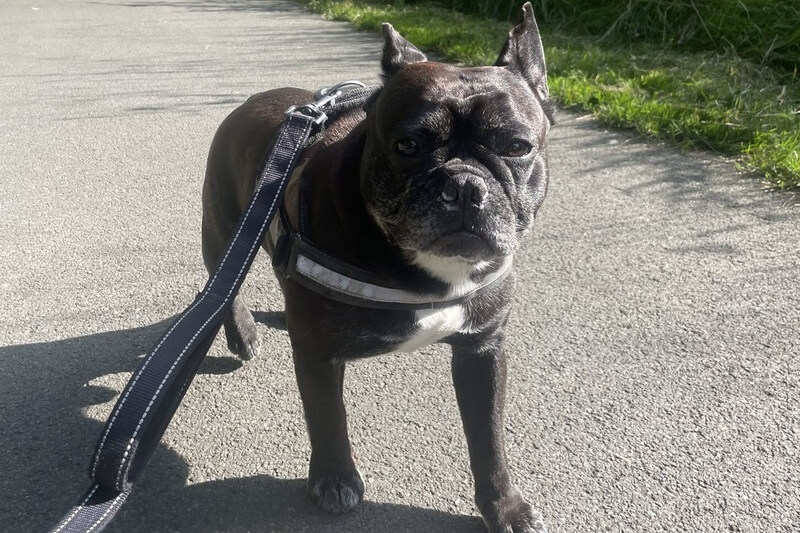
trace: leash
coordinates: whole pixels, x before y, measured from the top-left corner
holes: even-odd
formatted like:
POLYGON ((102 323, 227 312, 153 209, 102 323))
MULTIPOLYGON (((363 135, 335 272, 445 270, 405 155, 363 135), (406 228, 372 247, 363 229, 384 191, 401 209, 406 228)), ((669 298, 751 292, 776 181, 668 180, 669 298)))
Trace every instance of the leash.
POLYGON ((195 300, 174 322, 137 369, 121 394, 101 434, 89 467, 89 475, 92 485, 51 533, 87 533, 100 531, 109 524, 124 503, 166 429, 219 330, 223 320, 253 261, 268 228, 282 202, 285 186, 302 153, 314 135, 320 134, 328 120, 363 104, 376 90, 353 80, 316 92, 314 102, 289 108, 272 150, 262 164, 255 191, 216 270, 195 300))

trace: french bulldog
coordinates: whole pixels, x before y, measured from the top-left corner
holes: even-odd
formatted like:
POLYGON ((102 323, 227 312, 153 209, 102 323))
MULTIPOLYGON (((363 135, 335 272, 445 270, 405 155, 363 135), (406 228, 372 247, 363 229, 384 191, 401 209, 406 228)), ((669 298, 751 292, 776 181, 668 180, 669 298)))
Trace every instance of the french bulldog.
MULTIPOLYGON (((369 285, 443 303, 427 309, 361 304, 333 298, 286 275, 277 276, 285 298, 285 317, 311 445, 308 486, 312 499, 325 510, 342 514, 361 502, 366 488, 352 456, 342 395, 345 366, 350 360, 442 342, 452 346, 451 371, 468 446, 477 506, 489 532, 544 532, 541 517, 513 484, 507 464, 503 435, 507 364, 502 342, 514 291, 513 257, 544 199, 548 182, 546 135, 553 120, 541 40, 531 5, 527 3, 493 67, 461 68, 433 61, 384 23, 383 86, 364 104, 336 119, 305 152, 284 197, 285 218, 275 224, 263 247, 274 254, 276 231, 301 231, 304 239, 354 272, 368 273, 369 285)), ((229 115, 219 127, 210 149, 203 191, 202 246, 205 266, 213 272, 253 191, 262 157, 272 144, 289 106, 313 101, 313 93, 291 87, 256 94, 229 115)), ((229 348, 245 360, 256 355, 259 348, 254 318, 239 294, 223 324, 229 348)))

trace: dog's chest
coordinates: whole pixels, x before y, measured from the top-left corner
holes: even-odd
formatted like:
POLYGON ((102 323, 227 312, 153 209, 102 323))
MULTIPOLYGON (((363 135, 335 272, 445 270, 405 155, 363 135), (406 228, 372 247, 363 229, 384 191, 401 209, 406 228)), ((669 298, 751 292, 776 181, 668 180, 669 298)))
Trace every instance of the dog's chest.
POLYGON ((465 311, 463 305, 455 305, 441 309, 421 310, 415 311, 415 324, 410 337, 401 342, 393 351, 406 352, 411 352, 428 345, 435 343, 448 336, 463 330, 466 322, 465 311))

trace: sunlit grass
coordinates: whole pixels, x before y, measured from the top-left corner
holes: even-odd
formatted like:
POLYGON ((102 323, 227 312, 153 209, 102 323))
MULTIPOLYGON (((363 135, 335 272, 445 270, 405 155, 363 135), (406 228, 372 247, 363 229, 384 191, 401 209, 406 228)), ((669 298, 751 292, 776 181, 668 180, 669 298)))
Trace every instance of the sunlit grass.
MULTIPOLYGON (((548 62, 549 83, 553 98, 562 105, 591 111, 602 123, 618 127, 632 128, 645 135, 670 141, 682 146, 708 149, 737 158, 743 168, 763 175, 779 188, 800 188, 800 82, 796 74, 778 72, 739 58, 732 53, 677 51, 668 47, 645 43, 621 45, 594 38, 550 30, 543 26, 542 31, 548 62)), ((505 22, 466 15, 425 3, 390 5, 368 0, 309 0, 309 6, 331 19, 345 20, 364 30, 376 31, 387 20, 419 47, 447 59, 468 65, 489 64, 495 60, 510 25, 505 22)))

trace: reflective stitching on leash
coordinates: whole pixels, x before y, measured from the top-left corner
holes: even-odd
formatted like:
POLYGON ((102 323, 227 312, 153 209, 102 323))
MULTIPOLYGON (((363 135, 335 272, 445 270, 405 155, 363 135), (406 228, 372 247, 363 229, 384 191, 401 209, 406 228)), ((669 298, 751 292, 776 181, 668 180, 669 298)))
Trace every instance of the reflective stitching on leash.
MULTIPOLYGON (((158 352, 163 344, 188 314, 202 302, 206 296, 205 294, 183 314, 162 339, 144 363, 135 377, 112 417, 98 447, 93 464, 91 478, 95 478, 96 471, 105 442, 116 420, 130 393, 133 389, 149 363, 158 352)), ((221 268, 218 268, 208 285, 210 286, 214 283, 221 268)), ((230 252, 230 247, 220 263, 220 267, 226 262, 230 252)), ((251 204, 248 208, 245 217, 249 214, 254 204, 251 204)), ((125 455, 126 457, 132 443, 132 440, 127 449, 125 455)), ((236 237, 241 233, 242 227, 240 227, 236 237)), ((297 152, 297 146, 292 155, 297 152)), ((311 126, 306 125, 306 130, 311 126)), ((276 199, 273 200, 273 207, 276 199)), ((118 484, 118 477, 116 481, 118 484)))
POLYGON ((185 312, 183 316, 179 318, 150 355, 138 372, 114 413, 104 434, 98 447, 93 465, 91 478, 95 479, 95 474, 106 439, 119 413, 123 407, 130 393, 133 389, 149 363, 172 332, 193 309, 202 302, 203 298, 201 298, 185 312))
POLYGON ((110 512, 121 505, 125 500, 128 494, 122 491, 114 500, 114 501, 104 513, 98 519, 90 528, 86 530, 86 533, 91 533, 105 518, 110 512))
MULTIPOLYGON (((176 366, 181 360, 188 348, 197 337, 199 333, 220 311, 231 297, 235 286, 245 270, 246 262, 240 269, 234 282, 225 298, 218 307, 199 329, 187 344, 168 370, 147 406, 138 423, 132 435, 124 453, 120 464, 115 482, 115 485, 119 486, 121 476, 124 467, 128 461, 129 453, 133 443, 144 420, 158 395, 169 377, 176 366)), ((277 194, 273 199, 262 224, 258 235, 263 236, 267 221, 273 211, 278 198, 277 194)), ((209 285, 211 285, 216 278, 216 274, 221 271, 232 247, 229 247, 213 278, 209 285)), ((247 257, 251 256, 254 250, 260 243, 261 239, 259 237, 252 245, 248 253, 247 257)), ((284 172, 278 187, 279 191, 289 174, 288 167, 284 172)), ((286 135, 286 130, 282 129, 281 134, 276 141, 275 146, 278 146, 286 135)), ((300 146, 295 145, 290 157, 290 161, 294 158, 300 146)), ((252 202, 249 207, 244 217, 246 220, 256 202, 252 202)), ((234 241, 238 238, 245 224, 242 224, 239 228, 235 237, 234 241)), ((197 306, 206 297, 205 293, 191 309, 197 306)), ((158 346, 148 359, 144 366, 149 362, 158 350, 158 346)), ((304 134, 310 129, 311 123, 307 122, 304 129, 304 134)), ((165 340, 177 326, 180 320, 173 327, 164 339, 165 340)), ((186 312, 183 316, 187 316, 190 312, 186 312)), ((268 172, 265 168, 264 175, 268 172)), ((163 339, 159 346, 163 343, 163 339)))
POLYGON ((69 516, 65 518, 59 526, 53 533, 58 533, 62 531, 69 523, 80 511, 97 490, 99 488, 99 484, 96 484, 86 497, 76 508, 69 516))

